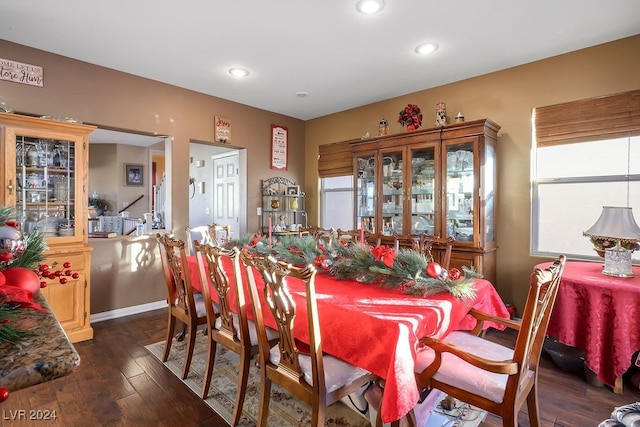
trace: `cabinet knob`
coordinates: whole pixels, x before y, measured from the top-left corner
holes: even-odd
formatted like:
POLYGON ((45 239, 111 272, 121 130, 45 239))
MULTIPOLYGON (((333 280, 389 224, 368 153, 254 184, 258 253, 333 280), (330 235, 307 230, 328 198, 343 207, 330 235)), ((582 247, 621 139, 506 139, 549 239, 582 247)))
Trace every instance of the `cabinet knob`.
POLYGON ((9 184, 8 182, 7 188, 9 191, 9 195, 11 195, 14 188, 13 183, 12 185, 12 180, 9 180, 9 184))

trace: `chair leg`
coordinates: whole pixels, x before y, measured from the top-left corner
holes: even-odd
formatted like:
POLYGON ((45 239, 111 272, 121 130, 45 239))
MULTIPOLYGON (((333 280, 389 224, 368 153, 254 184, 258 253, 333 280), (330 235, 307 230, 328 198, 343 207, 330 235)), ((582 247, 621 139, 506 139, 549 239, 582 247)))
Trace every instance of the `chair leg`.
POLYGON ((176 336, 176 338, 178 342, 182 342, 184 339, 186 335, 187 328, 187 324, 183 323, 183 327, 181 331, 176 336))
POLYGON ((540 423, 539 413, 539 409, 537 395, 537 385, 538 384, 534 383, 532 388, 529 392, 527 399, 528 412, 529 416, 530 426, 533 427, 539 427, 540 423))
POLYGON ((242 352, 240 356, 239 368, 238 385, 235 406, 232 421, 232 425, 236 425, 239 423, 241 416, 248 383, 249 371, 251 360, 251 354, 247 352, 242 352))
POLYGON ((326 405, 324 404, 317 404, 312 407, 312 420, 311 425, 314 426, 324 426, 325 420, 325 415, 326 405))
POLYGON ((257 427, 266 427, 267 423, 269 408, 270 398, 271 384, 271 380, 262 375, 261 381, 260 392, 260 401, 258 411, 258 422, 257 427))
POLYGON ((217 344, 213 339, 208 339, 207 352, 207 361, 205 369, 205 376, 203 384, 202 394, 202 398, 206 399, 210 387, 212 376, 212 372, 214 368, 217 344))
POLYGON ((176 318, 169 312, 168 326, 166 339, 165 350, 162 358, 162 362, 166 362, 168 358, 172 344, 173 336, 175 329, 176 322, 176 318))
POLYGON ((182 375, 182 379, 186 379, 188 375, 191 362, 195 345, 196 333, 197 325, 191 324, 188 329, 188 333, 187 352, 184 366, 182 375))

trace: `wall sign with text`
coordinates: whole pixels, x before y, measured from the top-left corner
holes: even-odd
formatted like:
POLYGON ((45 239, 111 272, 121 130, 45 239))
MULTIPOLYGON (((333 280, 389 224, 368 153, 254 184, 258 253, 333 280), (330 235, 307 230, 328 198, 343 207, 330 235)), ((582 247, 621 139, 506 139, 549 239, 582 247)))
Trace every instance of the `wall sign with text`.
POLYGON ((14 82, 36 86, 43 87, 43 68, 38 66, 18 62, 6 59, 0 58, 0 80, 4 80, 14 82))
POLYGON ((214 116, 215 126, 215 133, 214 137, 216 142, 230 143, 231 133, 231 124, 230 120, 219 116, 214 116))
POLYGON ((270 168, 272 169, 285 171, 287 170, 288 154, 288 128, 276 125, 271 125, 271 153, 270 168))

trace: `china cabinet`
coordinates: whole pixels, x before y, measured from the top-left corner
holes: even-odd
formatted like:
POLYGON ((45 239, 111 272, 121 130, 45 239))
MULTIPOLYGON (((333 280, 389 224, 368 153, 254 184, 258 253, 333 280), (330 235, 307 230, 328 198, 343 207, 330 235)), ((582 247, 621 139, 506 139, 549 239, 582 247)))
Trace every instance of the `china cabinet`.
POLYGON ((261 228, 262 233, 268 234, 270 224, 274 234, 284 234, 297 232, 299 226, 307 227, 307 214, 305 210, 305 196, 298 185, 284 177, 273 177, 262 181, 261 182, 262 205, 261 228))
MULTIPOLYGON (((451 261, 451 267, 472 266, 486 278, 495 283, 496 238, 495 233, 496 173, 496 148, 499 126, 488 119, 474 121, 351 142, 354 166, 355 188, 355 226, 371 232, 379 232, 386 236, 426 233, 442 237, 454 237, 454 243, 451 261)), ((394 240, 383 238, 383 244, 394 240)))
POLYGON ((70 122, 0 113, 0 152, 4 169, 0 177, 2 205, 13 206, 22 231, 29 232, 37 228, 44 233, 48 249, 45 253, 45 264, 56 270, 65 270, 64 263, 70 263, 70 270, 78 273, 77 278, 68 275, 64 284, 58 279, 44 279, 48 286, 40 290, 73 343, 92 338, 93 334, 89 319, 90 261, 91 249, 87 242, 87 223, 88 135, 95 127, 70 122))

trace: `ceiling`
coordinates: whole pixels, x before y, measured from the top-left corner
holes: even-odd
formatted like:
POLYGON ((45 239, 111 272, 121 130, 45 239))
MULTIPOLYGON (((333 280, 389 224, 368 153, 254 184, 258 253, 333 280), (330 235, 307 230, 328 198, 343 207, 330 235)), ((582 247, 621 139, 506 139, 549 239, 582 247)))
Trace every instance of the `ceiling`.
POLYGON ((266 1, 262 0, 227 1, 193 0, 182 2, 167 0, 115 0, 96 2, 81 0, 1 0, 0 5, 0 38, 13 42, 304 120, 310 119, 534 61, 640 33, 640 1, 564 0, 515 1, 511 0, 469 0, 447 1, 419 0, 387 0, 383 11, 373 15, 362 15, 355 10, 356 0, 322 0, 314 2, 295 0, 266 1), (413 52, 418 43, 436 42, 440 47, 433 55, 422 57, 413 52), (235 79, 228 74, 228 69, 235 66, 247 68, 251 74, 246 79, 235 79), (307 92, 307 97, 298 97, 297 92, 307 92))

